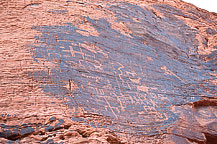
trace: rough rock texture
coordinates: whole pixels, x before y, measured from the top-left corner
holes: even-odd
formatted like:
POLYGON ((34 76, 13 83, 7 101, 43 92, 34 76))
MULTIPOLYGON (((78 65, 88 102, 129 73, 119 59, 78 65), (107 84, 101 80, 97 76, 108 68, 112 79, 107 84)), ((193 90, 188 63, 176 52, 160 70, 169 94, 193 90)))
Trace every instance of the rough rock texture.
POLYGON ((147 143, 215 143, 217 139, 217 44, 217 13, 211 13, 179 0, 148 0, 144 1, 128 0, 113 1, 87 0, 80 1, 62 0, 0 0, 0 7, 0 65, 0 143, 7 143, 147 143))
POLYGON ((51 117, 47 122, 43 123, 42 124, 40 119, 38 120, 40 122, 28 123, 24 123, 20 125, 9 125, 1 124, 0 126, 2 130, 1 129, 0 136, 5 139, 2 139, 2 142, 21 143, 40 143, 47 144, 56 143, 54 144, 60 143, 58 144, 65 143, 117 143, 121 144, 122 142, 118 139, 116 135, 112 133, 105 129, 99 128, 93 128, 86 126, 82 125, 77 122, 70 121, 70 120, 66 121, 63 119, 59 119, 55 117, 51 117))

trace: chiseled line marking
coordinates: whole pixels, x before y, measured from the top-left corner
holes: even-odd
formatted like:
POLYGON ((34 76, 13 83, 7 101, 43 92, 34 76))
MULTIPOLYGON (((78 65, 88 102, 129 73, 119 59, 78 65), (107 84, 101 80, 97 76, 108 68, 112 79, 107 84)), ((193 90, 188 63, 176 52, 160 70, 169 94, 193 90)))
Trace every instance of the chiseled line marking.
POLYGON ((182 78, 178 76, 167 68, 168 67, 164 66, 160 68, 165 71, 166 74, 172 75, 179 79, 180 81, 185 82, 183 78, 182 80, 182 78))
MULTIPOLYGON (((124 107, 121 100, 120 101, 119 96, 114 93, 113 93, 117 98, 120 103, 121 109, 124 109, 124 107)), ((120 88, 120 85, 117 79, 117 75, 116 77, 116 81, 119 89, 120 94, 123 95, 120 88)))
POLYGON ((105 100, 112 112, 117 120, 118 120, 118 118, 114 111, 113 110, 110 104, 104 96, 104 98, 105 100))
POLYGON ((123 78, 122 80, 121 75, 123 75, 123 73, 121 69, 125 67, 120 63, 117 63, 121 65, 118 69, 120 72, 120 74, 118 75, 121 80, 122 82, 123 80, 123 78))

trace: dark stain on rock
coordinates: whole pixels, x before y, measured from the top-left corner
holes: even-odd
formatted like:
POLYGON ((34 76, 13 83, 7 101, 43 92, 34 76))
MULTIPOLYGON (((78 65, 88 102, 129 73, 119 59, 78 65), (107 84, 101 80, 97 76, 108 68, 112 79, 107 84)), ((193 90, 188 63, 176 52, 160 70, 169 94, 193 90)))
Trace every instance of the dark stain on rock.
POLYGON ((35 131, 32 127, 28 127, 26 128, 22 128, 20 132, 21 136, 25 136, 31 134, 35 131))
POLYGON ((217 33, 216 30, 209 28, 207 28, 206 31, 207 34, 211 35, 215 35, 217 33))
POLYGON ((49 68, 49 72, 45 71, 40 71, 28 74, 35 80, 42 83, 41 88, 50 95, 59 98, 67 98, 67 104, 73 108, 82 108, 89 113, 103 115, 112 119, 115 122, 107 127, 117 131, 123 130, 127 132, 139 134, 154 135, 161 133, 179 119, 179 113, 173 112, 172 107, 182 105, 200 100, 202 96, 212 97, 213 93, 207 89, 213 86, 206 81, 214 77, 208 74, 211 70, 215 70, 215 61, 204 61, 204 57, 211 57, 197 54, 198 41, 194 38, 199 31, 192 29, 173 15, 178 15, 186 17, 191 17, 176 8, 164 5, 153 5, 153 8, 165 14, 160 19, 153 11, 145 7, 142 7, 124 2, 120 2, 109 5, 106 9, 115 15, 113 22, 120 23, 124 23, 130 33, 126 35, 113 28, 111 22, 105 18, 94 19, 82 16, 80 17, 100 34, 98 36, 90 35, 83 35, 78 31, 87 32, 89 30, 78 28, 74 25, 69 23, 61 26, 36 26, 32 28, 43 33, 35 37, 37 42, 32 46, 33 59, 37 62, 43 61, 52 63, 56 66, 49 68), (78 87, 72 90, 72 83, 78 87), (69 81, 71 82, 69 87, 69 81))
POLYGON ((49 126, 45 128, 45 131, 49 131, 49 132, 53 130, 55 128, 53 126, 49 126))
POLYGON ((60 119, 58 120, 60 124, 63 124, 64 122, 64 120, 62 119, 60 119))
POLYGON ((5 139, 11 140, 15 140, 20 139, 29 135, 33 133, 34 132, 36 131, 31 127, 27 126, 29 127, 23 126, 10 126, 4 125, 2 128, 2 126, 0 127, 4 130, 0 131, 0 137, 7 138, 5 139))
POLYGON ((217 99, 204 99, 202 100, 198 100, 200 101, 193 102, 193 106, 194 108, 206 106, 217 106, 217 99))
POLYGON ((64 14, 68 12, 67 10, 50 10, 47 12, 51 13, 56 14, 64 14))
POLYGON ((56 117, 52 117, 48 120, 51 122, 56 121, 56 117))
POLYGON ((26 5, 21 9, 24 9, 28 7, 37 6, 38 6, 42 3, 31 3, 26 5))
POLYGON ((206 139, 206 144, 216 144, 217 140, 217 135, 213 135, 211 134, 205 133, 206 139))

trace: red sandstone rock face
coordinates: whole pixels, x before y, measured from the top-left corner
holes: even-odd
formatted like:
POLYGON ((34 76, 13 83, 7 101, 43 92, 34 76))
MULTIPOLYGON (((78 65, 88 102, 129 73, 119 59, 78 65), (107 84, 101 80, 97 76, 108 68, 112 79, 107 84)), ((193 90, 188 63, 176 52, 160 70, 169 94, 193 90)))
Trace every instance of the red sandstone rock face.
POLYGON ((211 13, 178 0, 165 1, 161 0, 137 1, 130 0, 116 1, 39 1, 23 1, 1 1, 0 10, 1 15, 0 22, 1 31, 0 48, 0 55, 1 65, 0 72, 1 84, 0 89, 1 103, 0 132, 1 142, 16 141, 20 143, 40 142, 51 143, 60 142, 69 143, 215 143, 216 139, 217 114, 216 103, 217 84, 216 77, 217 17, 215 13, 211 13))

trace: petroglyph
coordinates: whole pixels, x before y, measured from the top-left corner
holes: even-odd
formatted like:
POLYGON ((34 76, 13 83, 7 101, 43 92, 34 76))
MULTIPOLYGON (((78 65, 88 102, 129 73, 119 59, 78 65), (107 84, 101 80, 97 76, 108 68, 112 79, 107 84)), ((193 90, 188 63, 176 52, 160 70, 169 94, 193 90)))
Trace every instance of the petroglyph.
MULTIPOLYGON (((69 23, 61 25, 41 26, 36 26, 32 28, 42 33, 35 37, 36 41, 32 46, 33 59, 39 62, 52 62, 56 65, 49 68, 49 74, 39 70, 39 74, 33 73, 33 78, 39 81, 43 81, 43 89, 51 95, 58 97, 66 97, 69 107, 78 107, 84 112, 95 114, 103 115, 110 118, 115 122, 109 126, 112 130, 121 131, 132 133, 141 133, 149 135, 162 134, 179 119, 179 113, 175 111, 173 106, 178 106, 199 100, 202 95, 212 96, 212 93, 206 90, 208 83, 203 82, 212 78, 212 74, 207 74, 204 61, 199 57, 191 57, 192 54, 197 51, 198 44, 196 38, 198 32, 187 25, 177 17, 170 14, 183 15, 185 14, 175 8, 169 8, 162 4, 158 4, 146 6, 139 6, 125 2, 115 2, 103 7, 104 11, 104 15, 109 14, 109 17, 101 17, 85 16, 77 14, 76 17, 80 17, 79 23, 69 23), (46 79, 42 80, 41 76, 49 75, 49 79, 53 83, 48 83, 46 79), (203 83, 204 88, 198 83, 203 83), (170 12, 165 13, 165 9, 170 12)), ((76 113, 72 108, 71 113, 76 113)), ((213 65, 213 63, 208 64, 213 65)))
POLYGON ((0 40, 0 108, 1 112, 0 119, 0 143, 119 143, 123 142, 138 143, 216 143, 217 110, 216 106, 217 82, 217 50, 217 15, 198 8, 179 0, 147 0, 143 1, 129 0, 112 1, 90 0, 75 1, 65 0, 0 0, 0 31, 1 35, 0 40), (121 137, 121 141, 116 137, 121 137))

